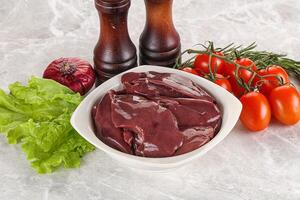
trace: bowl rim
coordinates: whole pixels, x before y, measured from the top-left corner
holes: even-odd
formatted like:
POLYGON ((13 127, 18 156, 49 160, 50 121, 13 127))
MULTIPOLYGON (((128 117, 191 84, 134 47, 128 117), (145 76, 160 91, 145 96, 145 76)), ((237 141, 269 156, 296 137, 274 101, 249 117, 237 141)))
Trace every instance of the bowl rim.
POLYGON ((239 118, 242 108, 241 102, 232 94, 223 88, 202 77, 176 69, 157 66, 149 65, 143 65, 131 69, 117 75, 106 81, 89 93, 79 105, 72 115, 70 122, 74 129, 85 139, 96 147, 114 157, 121 159, 131 160, 137 164, 143 164, 149 166, 157 166, 158 164, 162 167, 170 167, 170 165, 178 165, 191 160, 202 155, 211 149, 223 140, 230 132, 234 127, 239 118), (109 90, 120 86, 120 80, 122 75, 129 72, 144 72, 146 71, 151 71, 173 73, 179 74, 192 80, 198 84, 204 89, 212 88, 216 91, 206 91, 211 94, 214 93, 212 96, 216 99, 220 107, 222 107, 222 123, 219 131, 214 138, 204 145, 190 152, 176 156, 156 158, 142 157, 125 153, 117 150, 107 145, 97 138, 94 132, 91 128, 83 128, 78 126, 80 119, 82 117, 80 112, 89 112, 89 120, 91 124, 91 117, 90 115, 92 107, 97 100, 109 90), (229 113, 229 105, 233 106, 229 113), (93 136, 90 135, 92 132, 93 136))

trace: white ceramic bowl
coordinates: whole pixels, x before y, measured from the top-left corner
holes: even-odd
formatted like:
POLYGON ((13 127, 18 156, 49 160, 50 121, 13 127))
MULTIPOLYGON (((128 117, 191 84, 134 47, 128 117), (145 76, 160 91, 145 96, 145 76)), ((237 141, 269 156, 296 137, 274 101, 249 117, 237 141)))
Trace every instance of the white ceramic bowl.
POLYGON ((240 101, 230 93, 221 87, 205 79, 195 75, 178 70, 169 68, 154 66, 139 66, 116 76, 105 82, 90 93, 81 103, 75 111, 71 119, 71 123, 78 133, 96 147, 102 150, 121 164, 128 167, 154 171, 163 171, 179 167, 192 161, 198 158, 214 147, 228 135, 235 125, 239 117, 242 107, 240 101), (97 138, 94 133, 91 115, 91 110, 96 101, 100 99, 106 93, 111 89, 118 89, 121 85, 121 77, 124 73, 131 72, 145 72, 147 71, 151 71, 171 73, 177 74, 188 78, 198 84, 206 90, 213 96, 214 96, 222 110, 222 123, 221 128, 217 135, 209 142, 200 148, 185 154, 177 156, 164 158, 150 158, 140 157, 123 153, 110 147, 97 138))

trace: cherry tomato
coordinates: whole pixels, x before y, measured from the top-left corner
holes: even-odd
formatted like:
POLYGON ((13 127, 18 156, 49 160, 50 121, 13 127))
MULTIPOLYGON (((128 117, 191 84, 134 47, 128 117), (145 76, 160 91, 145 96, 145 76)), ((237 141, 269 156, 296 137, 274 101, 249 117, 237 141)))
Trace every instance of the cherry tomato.
POLYGON ((242 96, 245 92, 246 94, 246 92, 245 88, 241 87, 238 83, 235 77, 234 76, 230 76, 229 79, 228 79, 232 87, 233 94, 238 97, 242 96))
MULTIPOLYGON (((198 54, 196 58, 194 64, 194 69, 200 74, 204 74, 202 75, 209 74, 209 55, 207 54, 198 54)), ((213 56, 211 58, 210 67, 211 65, 211 70, 212 72, 216 71, 216 73, 222 74, 223 69, 225 64, 224 60, 221 59, 213 56)), ((221 52, 212 52, 215 54, 220 56, 224 56, 225 55, 221 52)))
POLYGON ((274 66, 267 67, 269 68, 259 70, 258 73, 261 76, 268 76, 260 80, 257 76, 254 80, 254 86, 258 86, 259 87, 259 91, 268 97, 271 91, 275 88, 279 86, 280 86, 280 82, 275 76, 277 76, 282 79, 284 85, 285 84, 289 83, 289 78, 287 73, 282 67, 273 65, 274 66), (270 76, 270 75, 274 75, 274 76, 270 76))
POLYGON ((273 116, 279 121, 284 124, 288 125, 292 125, 297 123, 300 119, 300 97, 298 92, 297 91, 293 86, 289 85, 284 85, 274 88, 271 92, 269 98, 273 116))
POLYGON ((227 76, 234 76, 236 68, 236 66, 232 63, 225 62, 225 66, 223 70, 223 74, 227 76))
MULTIPOLYGON (((244 88, 239 85, 235 76, 235 73, 236 67, 234 64, 230 63, 226 63, 224 68, 223 70, 225 75, 230 77, 228 79, 231 84, 233 92, 235 95, 235 96, 239 97, 245 93, 246 92, 244 88)), ((239 65, 245 67, 250 68, 250 66, 253 71, 257 71, 257 67, 256 66, 252 60, 248 58, 239 58, 241 59, 236 59, 234 62, 239 65)), ((253 72, 249 71, 246 69, 239 68, 237 76, 244 81, 246 83, 248 83, 251 78, 253 74, 253 72)))
POLYGON ((248 93, 243 95, 240 99, 241 102, 243 106, 242 112, 240 116, 240 119, 243 125, 247 128, 252 131, 260 131, 268 127, 269 124, 271 119, 271 111, 269 103, 266 97, 262 94, 258 92, 250 92, 248 93))
POLYGON ((190 67, 183 67, 185 68, 181 69, 183 71, 197 75, 199 75, 197 71, 190 67))
POLYGON ((235 73, 236 67, 234 64, 226 62, 223 70, 223 74, 228 77, 228 81, 230 82, 232 90, 236 97, 237 95, 238 97, 245 93, 245 89, 242 87, 240 87, 235 77, 235 73))
MULTIPOLYGON (((250 68, 250 66, 253 71, 257 71, 257 68, 253 61, 248 58, 243 58, 235 60, 235 63, 244 67, 250 68)), ((253 74, 253 72, 246 70, 248 69, 243 69, 241 67, 238 71, 238 74, 241 79, 243 79, 243 81, 247 83, 249 81, 253 74)))
POLYGON ((215 83, 220 86, 227 90, 227 91, 232 92, 232 88, 230 83, 224 76, 220 74, 216 74, 216 79, 214 80, 214 84, 215 83))

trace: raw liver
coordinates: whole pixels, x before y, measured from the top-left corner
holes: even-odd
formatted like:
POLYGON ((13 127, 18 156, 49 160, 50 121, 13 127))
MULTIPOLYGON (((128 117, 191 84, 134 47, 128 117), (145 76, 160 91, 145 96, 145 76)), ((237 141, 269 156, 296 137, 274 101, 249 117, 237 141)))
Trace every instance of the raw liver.
POLYGON ((220 110, 214 98, 200 87, 188 79, 174 74, 151 72, 145 73, 126 73, 122 78, 124 89, 120 91, 111 91, 103 97, 102 101, 98 103, 92 113, 95 125, 97 137, 105 143, 114 148, 126 153, 147 157, 165 157, 183 154, 194 150, 202 146, 211 140, 216 135, 220 128, 222 119, 220 110))
POLYGON ((94 116, 95 127, 97 131, 96 132, 96 136, 105 143, 111 147, 123 152, 127 153, 132 154, 132 150, 130 146, 123 140, 123 135, 122 130, 114 126, 111 116, 112 113, 111 108, 112 96, 112 92, 110 92, 105 95, 102 100, 98 103, 96 112, 92 113, 96 116, 94 116))
POLYGON ((160 96, 173 97, 173 98, 184 97, 197 98, 206 99, 213 102, 213 98, 205 91, 190 80, 184 77, 175 74, 163 73, 152 72, 142 73, 136 73, 132 72, 126 74, 122 76, 122 81, 128 93, 139 94, 148 97, 148 98, 160 96))
POLYGON ((171 111, 161 106, 155 102, 140 96, 132 95, 114 95, 112 98, 112 105, 111 109, 115 111, 112 114, 112 120, 116 128, 125 128, 133 133, 132 137, 134 137, 133 142, 134 143, 133 147, 135 155, 150 157, 161 157, 172 156, 179 147, 182 146, 183 140, 183 135, 179 130, 177 124, 177 120, 171 111))

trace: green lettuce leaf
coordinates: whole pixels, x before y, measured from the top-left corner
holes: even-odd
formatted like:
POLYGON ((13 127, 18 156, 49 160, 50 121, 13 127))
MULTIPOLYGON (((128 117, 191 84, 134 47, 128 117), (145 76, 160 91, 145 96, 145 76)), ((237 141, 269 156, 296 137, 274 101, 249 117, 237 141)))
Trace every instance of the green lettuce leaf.
POLYGON ((94 147, 82 138, 72 127, 70 123, 70 118, 73 112, 81 101, 82 97, 78 94, 76 94, 66 87, 54 81, 32 77, 27 86, 23 86, 18 82, 14 83, 9 86, 10 93, 6 94, 3 90, 0 89, 0 132, 4 133, 7 138, 9 144, 14 144, 21 143, 22 149, 31 163, 32 167, 39 173, 50 173, 61 166, 69 168, 79 167, 81 158, 84 154, 94 150, 94 147))

